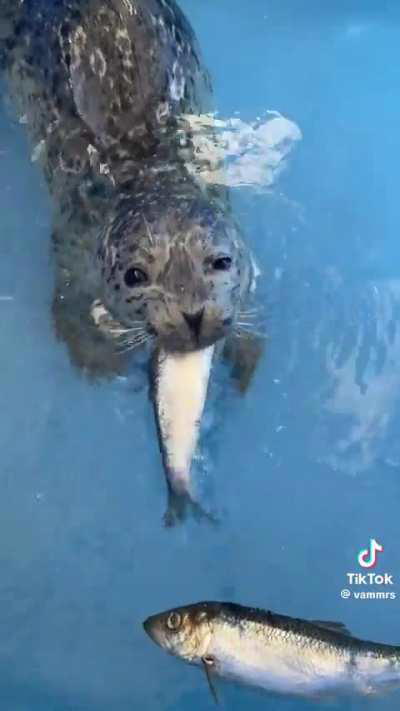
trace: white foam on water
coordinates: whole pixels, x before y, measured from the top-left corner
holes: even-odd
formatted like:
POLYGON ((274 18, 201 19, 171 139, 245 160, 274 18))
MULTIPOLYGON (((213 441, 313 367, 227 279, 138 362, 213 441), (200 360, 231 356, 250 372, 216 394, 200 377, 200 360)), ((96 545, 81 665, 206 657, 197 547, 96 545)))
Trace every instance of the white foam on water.
POLYGON ((212 114, 192 115, 185 115, 184 119, 189 123, 192 130, 197 164, 187 163, 188 168, 191 172, 199 174, 205 182, 233 187, 251 186, 263 189, 271 188, 285 167, 287 158, 295 146, 302 138, 302 133, 298 125, 275 111, 267 111, 267 117, 248 123, 237 117, 221 119, 212 114))
POLYGON ((332 393, 325 405, 327 411, 339 415, 346 415, 352 419, 345 436, 337 442, 334 450, 328 458, 334 466, 343 469, 346 455, 352 452, 358 452, 351 458, 350 473, 357 474, 370 468, 375 462, 380 446, 385 440, 399 395, 400 379, 398 364, 400 357, 400 334, 397 330, 394 335, 390 336, 390 324, 395 322, 395 312, 400 301, 400 281, 392 279, 371 284, 367 293, 371 298, 371 318, 375 320, 377 343, 385 349, 386 357, 382 369, 376 369, 377 351, 371 359, 365 377, 365 388, 361 389, 356 377, 357 364, 365 337, 365 329, 368 325, 360 323, 356 343, 344 363, 337 367, 332 353, 327 353, 327 368, 332 380, 332 393))

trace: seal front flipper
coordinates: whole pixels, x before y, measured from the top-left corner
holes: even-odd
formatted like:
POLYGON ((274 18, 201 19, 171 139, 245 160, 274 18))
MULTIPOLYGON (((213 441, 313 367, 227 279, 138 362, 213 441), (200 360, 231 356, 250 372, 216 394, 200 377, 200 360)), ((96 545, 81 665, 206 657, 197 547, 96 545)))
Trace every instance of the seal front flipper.
POLYGON ((104 378, 112 378, 125 372, 127 365, 127 357, 117 351, 115 342, 111 339, 106 337, 95 324, 91 316, 91 302, 86 296, 77 294, 69 295, 67 290, 57 290, 54 296, 52 309, 55 332, 57 337, 66 343, 72 363, 87 376, 91 379, 104 378))
POLYGON ((265 338, 261 336, 250 333, 239 332, 226 340, 223 352, 223 357, 230 367, 231 376, 241 394, 245 394, 250 386, 260 360, 264 352, 265 346, 265 338))

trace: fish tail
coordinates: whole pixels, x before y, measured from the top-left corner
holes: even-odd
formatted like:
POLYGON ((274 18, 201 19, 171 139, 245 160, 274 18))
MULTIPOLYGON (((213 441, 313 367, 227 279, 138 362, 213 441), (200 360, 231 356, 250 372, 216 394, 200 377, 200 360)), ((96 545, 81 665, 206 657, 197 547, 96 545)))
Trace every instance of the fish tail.
POLYGON ((168 498, 168 505, 167 510, 164 516, 164 524, 166 528, 171 528, 183 522, 187 519, 188 515, 192 515, 198 522, 207 522, 217 526, 218 520, 214 515, 204 510, 202 506, 197 502, 187 493, 182 494, 169 489, 168 498))
POLYGON ((168 498, 168 504, 166 512, 164 516, 164 524, 166 528, 171 528, 183 522, 187 516, 187 508, 188 496, 179 494, 169 489, 168 498))

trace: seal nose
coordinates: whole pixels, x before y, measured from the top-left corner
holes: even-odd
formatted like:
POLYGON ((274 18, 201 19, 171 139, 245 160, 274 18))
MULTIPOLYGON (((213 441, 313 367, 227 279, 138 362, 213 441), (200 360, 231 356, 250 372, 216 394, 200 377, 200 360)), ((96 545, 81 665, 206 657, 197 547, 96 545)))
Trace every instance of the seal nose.
POLYGON ((198 339, 200 334, 204 313, 204 308, 199 311, 193 314, 185 313, 187 312, 181 312, 190 330, 194 336, 198 339))

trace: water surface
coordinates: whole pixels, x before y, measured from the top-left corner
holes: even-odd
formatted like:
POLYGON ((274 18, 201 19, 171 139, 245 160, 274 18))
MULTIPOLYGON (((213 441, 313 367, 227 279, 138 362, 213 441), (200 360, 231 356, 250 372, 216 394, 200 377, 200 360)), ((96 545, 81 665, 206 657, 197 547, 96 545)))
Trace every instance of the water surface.
MULTIPOLYGON (((11 122, 5 106, 0 117, 0 201, 2 225, 0 272, 1 364, 0 463, 0 698, 6 711, 126 711, 133 708, 182 711, 214 707, 203 674, 163 654, 144 635, 140 623, 149 613, 200 599, 221 599, 256 605, 296 616, 342 620, 357 636, 399 644, 399 600, 341 600, 347 572, 357 570, 357 553, 374 536, 386 547, 377 569, 397 576, 400 567, 399 532, 399 326, 400 302, 398 166, 400 105, 398 48, 400 39, 399 8, 396 2, 261 0, 182 0, 181 5, 193 22, 214 80, 216 109, 225 118, 237 115, 250 122, 274 109, 298 124, 304 137, 289 157, 286 170, 268 191, 240 188, 234 191, 235 209, 260 264, 259 299, 267 311, 268 338, 266 351, 252 385, 243 398, 222 374, 214 382, 205 425, 203 456, 197 468, 200 491, 222 519, 218 530, 191 523, 168 532, 160 525, 165 506, 165 489, 146 386, 140 375, 94 386, 72 368, 63 344, 56 341, 50 315, 53 275, 49 249, 51 206, 37 166, 31 163, 23 127, 11 122)), ((223 708, 307 711, 310 701, 274 698, 220 683, 223 708)), ((367 701, 370 711, 394 711, 399 706, 399 693, 367 701)), ((364 699, 330 702, 337 711, 362 711, 364 699)))

